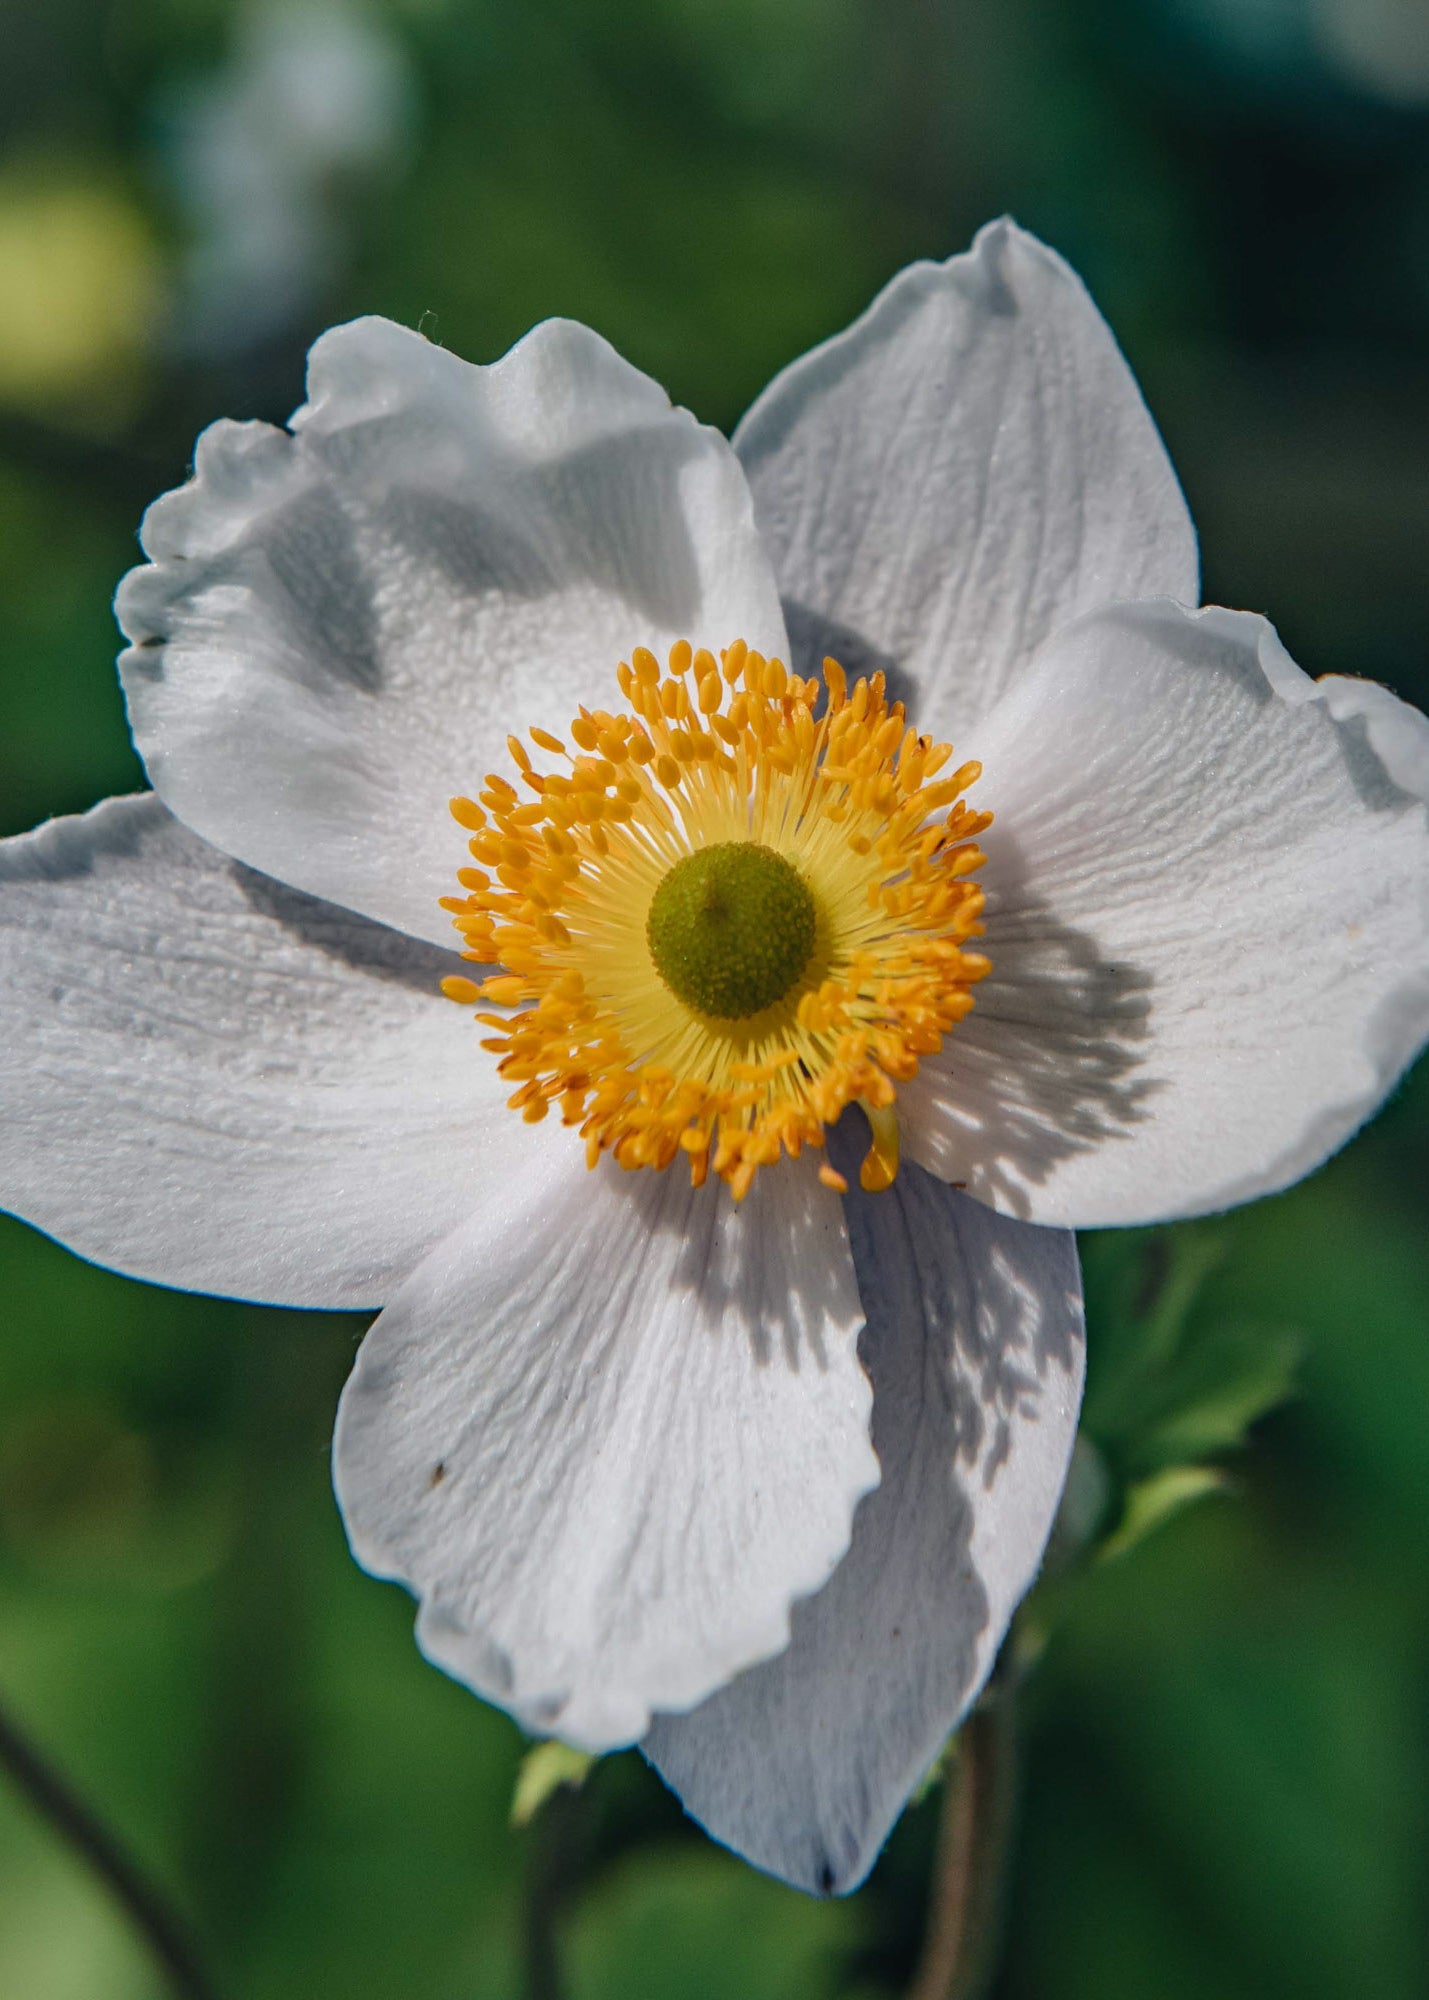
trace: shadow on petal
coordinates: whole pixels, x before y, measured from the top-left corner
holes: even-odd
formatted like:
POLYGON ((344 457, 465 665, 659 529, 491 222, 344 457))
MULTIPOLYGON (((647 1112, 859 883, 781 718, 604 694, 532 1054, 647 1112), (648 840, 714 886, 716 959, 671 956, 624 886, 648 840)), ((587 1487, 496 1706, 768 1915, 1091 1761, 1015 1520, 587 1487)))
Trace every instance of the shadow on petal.
POLYGON ((976 1005, 899 1098, 905 1148, 934 1172, 1014 1215, 1031 1215, 1028 1190, 1046 1182, 1066 1159, 1129 1135, 1149 1117, 1163 1082, 1145 1070, 1152 1052, 1153 978, 1143 966, 1106 957, 1091 934, 1058 921, 1046 903, 1022 890, 1015 844, 1005 835, 988 842, 986 936, 981 942, 993 969, 976 990, 976 1005))
POLYGON ((791 654, 789 666, 801 675, 822 680, 822 662, 828 655, 837 660, 851 681, 882 672, 891 700, 903 702, 911 725, 918 727, 917 690, 912 678, 893 656, 879 649, 859 632, 795 599, 783 598, 783 607, 791 654))
POLYGON ((766 1176, 738 1208, 722 1184, 694 1191, 678 1171, 624 1173, 608 1158, 587 1174, 578 1140, 557 1132, 533 1171, 455 1233, 415 1272, 370 1330, 342 1399, 335 1445, 336 1482, 355 1553, 375 1573, 401 1578, 421 1598, 420 1643, 436 1662, 534 1727, 594 1750, 637 1740, 655 1709, 684 1707, 787 1642, 789 1603, 821 1586, 847 1549, 855 1507, 879 1476, 868 1434, 871 1394, 855 1350, 863 1319, 840 1203, 805 1160, 766 1176))
POLYGON ((739 1328, 760 1368, 779 1363, 792 1374, 809 1365, 821 1372, 828 1370, 827 1331, 842 1324, 847 1308, 847 1257, 838 1202, 810 1171, 793 1170, 787 1162, 761 1174, 744 1202, 736 1204, 724 1185, 712 1183, 693 1194, 680 1162, 664 1173, 641 1171, 626 1176, 622 1192, 651 1236, 672 1238, 676 1248, 671 1274, 671 1291, 687 1291, 700 1306, 691 1332, 706 1338, 725 1339, 731 1326, 739 1328))
MULTIPOLYGON (((645 1751, 707 1829, 777 1875, 815 1893, 844 1892, 861 1881, 911 1789, 986 1677, 1011 1613, 1035 1571, 1056 1505, 1075 1428, 1082 1364, 1080 1293, 1073 1239, 996 1215, 910 1166, 887 1195, 850 1194, 845 1206, 867 1324, 859 1350, 874 1387, 873 1441, 884 1472, 881 1485, 859 1503, 850 1551, 823 1589, 793 1607, 790 1646, 780 1657, 750 1669, 688 1714, 660 1716, 644 1742, 645 1751)), ((851 1113, 831 1137, 831 1157, 852 1180, 866 1142, 861 1114, 851 1113)))
MULTIPOLYGON (((702 584, 681 488, 686 474, 707 455, 703 436, 693 427, 638 434, 638 477, 634 477, 632 440, 626 436, 599 439, 550 463, 501 467, 498 509, 460 492, 455 472, 452 492, 396 480, 373 510, 373 523, 405 559, 436 569, 461 595, 497 592, 533 599, 584 585, 617 598, 665 631, 693 630, 700 618, 702 584)), ((411 435, 406 421, 396 424, 393 441, 410 463, 411 435)), ((381 438, 364 438, 364 451, 381 438)))
POLYGON ((448 975, 470 975, 474 968, 455 951, 449 951, 281 883, 241 863, 229 863, 236 886, 254 913, 278 924, 290 937, 351 969, 441 999, 441 980, 448 975))
POLYGON ((127 670, 136 680, 159 685, 171 669, 162 647, 177 636, 188 637, 194 619, 207 637, 243 615, 258 621, 265 641, 297 683, 318 694, 335 684, 369 695, 379 692, 387 676, 374 576, 359 549, 355 526, 331 489, 305 480, 298 469, 276 458, 272 497, 266 506, 254 508, 243 530, 207 552, 196 535, 194 547, 132 574, 121 587, 120 609, 127 631, 144 633, 126 656, 127 670), (283 484, 294 487, 290 497, 280 498, 283 484))

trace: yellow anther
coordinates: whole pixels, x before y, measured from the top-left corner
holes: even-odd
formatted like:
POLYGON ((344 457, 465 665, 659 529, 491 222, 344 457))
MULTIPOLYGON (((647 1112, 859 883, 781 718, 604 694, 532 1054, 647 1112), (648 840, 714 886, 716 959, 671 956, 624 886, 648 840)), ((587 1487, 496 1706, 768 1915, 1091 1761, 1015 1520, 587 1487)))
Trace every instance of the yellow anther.
MULTIPOLYGON (((668 651, 668 678, 651 650, 637 646, 615 675, 629 711, 582 708, 569 730, 578 751, 566 774, 535 771, 520 738, 508 746, 528 800, 504 777, 489 775, 479 798, 451 803, 477 865, 456 871, 462 895, 443 898, 468 961, 502 968, 492 977, 447 979, 442 990, 476 1010, 521 1117, 537 1122, 555 1105, 594 1165, 605 1152, 630 1172, 686 1160, 696 1187, 713 1173, 741 1200, 760 1170, 822 1142, 825 1128, 856 1100, 869 1116, 874 1138, 859 1177, 865 1189, 888 1187, 898 1168, 896 1093, 968 1011, 988 960, 971 947, 981 930, 982 894, 967 878, 982 860, 975 839, 991 818, 959 796, 979 773, 971 762, 933 784, 952 753, 911 729, 878 676, 849 685, 837 661, 825 661, 822 687, 736 641, 718 654, 677 641, 668 651), (773 849, 805 882, 816 913, 810 957, 783 997, 732 1023, 692 1011, 656 969, 644 924, 656 889, 677 862, 707 846, 752 840, 773 849)), ((525 739, 554 758, 568 756, 559 736, 533 727, 525 739)), ((823 1162, 820 1181, 843 1193, 845 1178, 823 1162)), ((710 992, 748 990, 717 981, 710 992)))

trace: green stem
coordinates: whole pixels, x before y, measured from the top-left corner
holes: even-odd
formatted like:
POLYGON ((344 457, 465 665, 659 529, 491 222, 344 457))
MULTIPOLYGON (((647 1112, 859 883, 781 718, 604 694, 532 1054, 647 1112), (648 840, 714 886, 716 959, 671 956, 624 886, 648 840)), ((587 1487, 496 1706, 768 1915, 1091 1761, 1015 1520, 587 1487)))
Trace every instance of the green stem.
POLYGON ((581 1804, 580 1793, 563 1786, 542 1804, 531 1827, 524 1918, 525 1970, 525 2000, 564 2000, 565 1991, 559 1948, 559 1925, 577 1873, 581 1804))
POLYGON ((0 1707, 0 1764, 31 1804, 102 1881, 165 1972, 177 2000, 216 2000, 216 1993, 199 1960, 185 1924, 171 1908, 159 1888, 67 1780, 56 1771, 29 1738, 0 1707))
POLYGON ((1014 1718, 1010 1686, 996 1680, 960 1731, 956 1764, 945 1783, 943 1813, 922 1958, 906 2000, 978 2000, 994 1971, 1001 1928, 1004 1879, 1013 1816, 1014 1718))

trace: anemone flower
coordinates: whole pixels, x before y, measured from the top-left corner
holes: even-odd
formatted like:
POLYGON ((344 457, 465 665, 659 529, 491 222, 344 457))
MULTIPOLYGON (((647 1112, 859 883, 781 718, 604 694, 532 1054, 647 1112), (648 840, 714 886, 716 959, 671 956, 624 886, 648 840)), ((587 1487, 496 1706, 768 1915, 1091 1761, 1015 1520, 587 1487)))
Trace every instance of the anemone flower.
POLYGON ((1305 677, 1258 616, 1197 609, 1195 537, 1173 472, 1117 345, 1069 268, 1005 222, 958 259, 904 270, 853 327, 778 376, 727 444, 579 324, 547 322, 486 368, 376 318, 322 336, 291 428, 220 422, 200 438, 191 482, 153 505, 118 602, 128 714, 154 790, 42 828, 0 849, 0 1195, 79 1253, 151 1281, 297 1306, 380 1308, 340 1405, 336 1486, 357 1559, 412 1588, 425 1654, 526 1727, 599 1752, 636 1741, 701 1823, 760 1866, 812 1890, 855 1886, 926 1765, 976 1695, 1046 1543, 1074 1439, 1084 1346, 1073 1228, 1197 1214, 1282 1187, 1320 1163, 1382 1099, 1424 1039, 1429 1008, 1429 723, 1373 683, 1305 677))

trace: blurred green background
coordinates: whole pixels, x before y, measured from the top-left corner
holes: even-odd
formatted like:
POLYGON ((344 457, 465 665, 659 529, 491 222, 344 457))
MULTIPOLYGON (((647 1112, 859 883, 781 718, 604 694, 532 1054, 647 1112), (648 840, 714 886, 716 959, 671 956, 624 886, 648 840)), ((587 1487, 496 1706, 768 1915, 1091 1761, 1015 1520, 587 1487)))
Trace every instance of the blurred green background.
MULTIPOLYGON (((1424 0, 423 0, 265 8, 199 0, 6 0, 0 17, 0 833, 140 784, 113 674, 109 602, 146 500, 183 477, 195 430, 216 414, 283 418, 300 398, 303 348, 331 320, 374 309, 485 360, 546 313, 584 317, 703 416, 728 427, 776 367, 848 320, 905 260, 962 248, 980 221, 1007 208, 1073 259, 1118 332, 1176 460, 1202 533, 1208 599, 1267 610, 1308 670, 1364 672, 1429 703, 1429 11, 1424 0)), ((251 2000, 495 2000, 533 1994, 747 2000, 899 1992, 916 1957, 938 1806, 911 1811, 863 1893, 820 1906, 764 1880, 703 1840, 634 1756, 612 1760, 518 1835, 506 1819, 522 1745, 514 1728, 419 1661, 406 1598, 350 1565, 326 1478, 330 1417, 362 1324, 166 1294, 92 1270, 16 1222, 0 1226, 0 1694, 189 1910, 227 1993, 251 2000)), ((1259 1426, 1233 1482, 1067 1593, 1022 1710, 1022 1798, 999 1996, 1409 2000, 1429 1988, 1429 1069, 1348 1152, 1297 1192, 1190 1233, 1217 1253, 1188 1322, 1192 1342, 1247 1321, 1304 1337, 1300 1395, 1259 1426)), ((18 2000, 151 2000, 165 1989, 105 1896, 22 1800, 0 1787, 0 1994, 18 2000)), ((1093 1364, 1131 1246, 1087 1240, 1093 1364)))

